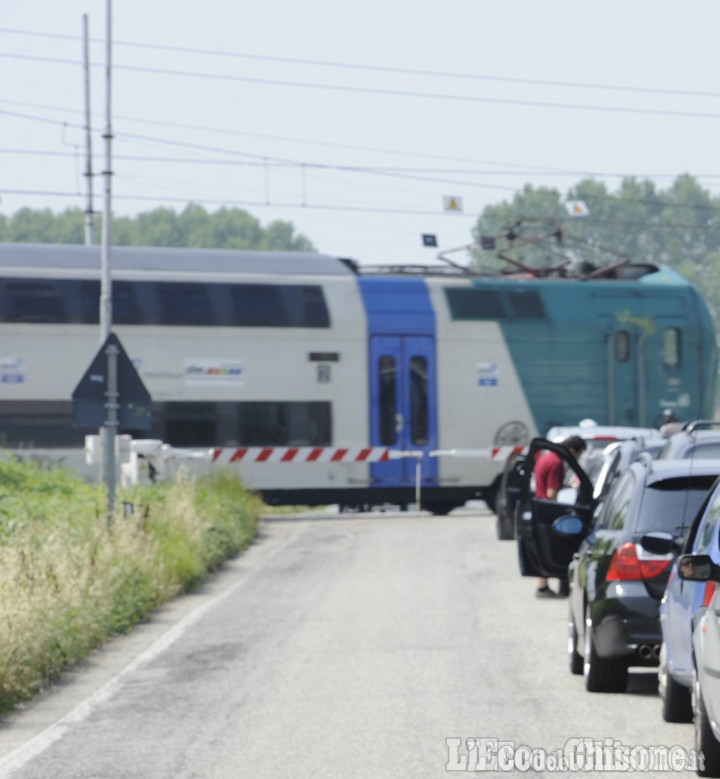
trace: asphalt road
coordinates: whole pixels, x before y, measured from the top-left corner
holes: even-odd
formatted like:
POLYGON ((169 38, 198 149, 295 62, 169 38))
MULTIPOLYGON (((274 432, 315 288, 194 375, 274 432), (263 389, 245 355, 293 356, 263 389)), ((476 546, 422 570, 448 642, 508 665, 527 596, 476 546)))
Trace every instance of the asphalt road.
MULTIPOLYGON (((444 517, 393 514, 292 516, 264 522, 258 541, 195 594, 179 599, 129 636, 116 639, 27 708, 0 722, 0 776, 21 778, 236 779, 247 777, 356 777, 369 778, 529 775, 499 770, 509 764, 524 769, 532 749, 543 749, 529 776, 628 776, 622 771, 557 771, 549 754, 585 738, 606 748, 604 758, 596 747, 580 747, 577 768, 587 767, 581 760, 599 760, 637 748, 675 745, 690 753, 693 740, 692 725, 671 725, 661 720, 656 673, 635 671, 625 694, 589 694, 581 678, 569 674, 566 651, 567 602, 535 600, 533 580, 519 577, 513 542, 496 541, 492 514, 466 509, 444 517), (504 748, 497 770, 478 770, 477 755, 493 752, 492 739, 515 744, 504 748)), ((646 751, 635 752, 642 768, 646 751)))

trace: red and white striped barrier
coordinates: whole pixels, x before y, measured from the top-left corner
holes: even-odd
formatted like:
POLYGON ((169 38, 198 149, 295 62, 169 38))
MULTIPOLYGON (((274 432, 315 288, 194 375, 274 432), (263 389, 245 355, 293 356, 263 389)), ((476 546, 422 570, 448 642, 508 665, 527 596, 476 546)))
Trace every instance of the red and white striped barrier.
POLYGON ((527 451, 527 447, 497 446, 481 449, 461 449, 435 450, 430 452, 431 457, 451 456, 461 458, 485 458, 493 460, 505 460, 513 454, 519 454, 527 451))
POLYGON ((224 464, 244 462, 242 463, 285 463, 316 462, 321 463, 382 462, 394 459, 398 454, 386 447, 241 447, 239 448, 216 448, 212 450, 212 462, 224 464))
MULTIPOLYGON (((238 463, 308 463, 312 462, 323 463, 349 463, 358 462, 375 463, 408 457, 421 458, 425 455, 422 451, 404 451, 383 447, 240 447, 236 448, 215 448, 211 450, 212 462, 221 464, 238 463)), ((435 450, 428 453, 432 457, 450 456, 462 458, 484 458, 494 460, 506 460, 510 455, 523 452, 524 447, 498 446, 481 449, 463 449, 435 450)))

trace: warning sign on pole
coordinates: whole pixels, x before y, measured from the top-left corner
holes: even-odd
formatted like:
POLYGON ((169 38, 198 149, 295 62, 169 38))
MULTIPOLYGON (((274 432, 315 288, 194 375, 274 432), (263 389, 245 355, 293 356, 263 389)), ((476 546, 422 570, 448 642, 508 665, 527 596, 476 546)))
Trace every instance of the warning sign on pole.
POLYGON ((462 203, 462 198, 457 196, 443 196, 443 207, 445 211, 462 212, 463 208, 462 203))

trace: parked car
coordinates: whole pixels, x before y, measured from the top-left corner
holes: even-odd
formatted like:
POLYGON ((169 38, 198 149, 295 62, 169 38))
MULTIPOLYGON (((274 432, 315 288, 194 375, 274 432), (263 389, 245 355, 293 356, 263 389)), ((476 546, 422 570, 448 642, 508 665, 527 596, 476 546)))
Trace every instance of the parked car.
MULTIPOLYGON (((635 441, 638 447, 638 452, 644 449, 655 452, 659 450, 665 442, 657 429, 622 426, 601 426, 590 420, 583 420, 578 426, 556 426, 549 429, 545 438, 553 442, 559 443, 574 435, 580 435, 586 442, 587 448, 580 460, 581 465, 593 483, 598 478, 605 463, 604 451, 611 444, 628 440, 635 441)), ((515 511, 524 469, 525 453, 516 453, 507 458, 497 493, 495 506, 496 520, 496 533, 499 540, 511 540, 515 538, 515 511)), ((624 456, 615 466, 626 463, 628 457, 624 456)))
POLYGON ((568 652, 571 672, 584 675, 588 691, 622 691, 626 688, 629 666, 657 666, 661 641, 659 608, 674 557, 671 551, 661 554, 648 550, 644 538, 662 532, 676 538, 683 536, 720 472, 720 461, 673 460, 660 462, 645 454, 630 464, 605 495, 595 499, 593 486, 577 462, 562 446, 540 439, 532 441, 526 464, 533 464, 544 449, 556 452, 579 481, 575 504, 563 504, 534 497, 532 486, 532 468, 526 466, 518 502, 518 549, 521 572, 524 576, 568 578, 569 584, 568 652))
MULTIPOLYGON (((662 714, 665 721, 678 722, 691 721, 693 717, 691 698, 694 670, 692 638, 693 627, 699 615, 708 605, 718 584, 713 581, 694 581, 681 578, 677 559, 672 567, 660 608, 660 621, 663 641, 659 661, 659 691, 662 703, 662 714)), ((704 554, 709 556, 715 564, 720 564, 720 543, 718 537, 720 526, 720 481, 710 492, 690 527, 678 550, 678 543, 670 536, 661 536, 655 539, 651 547, 658 553, 679 551, 685 554, 704 554)))
POLYGON ((648 440, 639 435, 639 437, 616 442, 608 445, 602 450, 601 456, 598 460, 599 466, 589 471, 584 459, 580 457, 580 464, 588 475, 593 484, 593 497, 596 502, 602 499, 613 485, 615 481, 629 466, 633 462, 642 456, 654 459, 663 447, 664 441, 659 437, 652 437, 648 440))
POLYGON ((697 772, 703 776, 720 777, 720 589, 716 587, 720 579, 720 568, 710 555, 702 554, 682 555, 678 562, 678 574, 690 584, 713 584, 715 591, 707 606, 697 614, 692 635, 693 641, 694 665, 692 684, 695 737, 695 745, 704 757, 702 769, 697 772))
POLYGON ((707 459, 720 458, 720 422, 709 420, 697 420, 686 423, 682 430, 669 437, 658 456, 659 459, 672 459, 683 458, 707 459))

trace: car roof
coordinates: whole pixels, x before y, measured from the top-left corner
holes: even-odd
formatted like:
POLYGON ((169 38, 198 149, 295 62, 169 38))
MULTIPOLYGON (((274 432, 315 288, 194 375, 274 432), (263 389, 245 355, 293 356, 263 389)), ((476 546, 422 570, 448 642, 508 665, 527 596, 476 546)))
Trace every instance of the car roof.
POLYGON ((720 476, 720 459, 699 459, 695 460, 689 458, 685 459, 670 459, 660 460, 656 459, 645 461, 640 459, 630 466, 640 468, 644 467, 648 469, 647 483, 651 484, 665 479, 680 478, 687 476, 720 476))
POLYGON ((694 449, 696 445, 712 443, 720 443, 720 429, 694 428, 690 427, 672 434, 667 440, 663 450, 662 459, 671 459, 679 452, 683 452, 689 449, 694 449))
POLYGON ((605 441, 609 442, 621 440, 655 438, 660 437, 660 431, 654 428, 622 426, 582 425, 574 426, 555 426, 550 428, 545 437, 552 442, 560 442, 571 436, 577 435, 588 441, 605 441))
POLYGON ((715 429, 711 430, 705 429, 691 429, 689 430, 681 430, 671 436, 669 440, 685 441, 690 440, 696 441, 709 440, 720 440, 720 429, 715 429))

